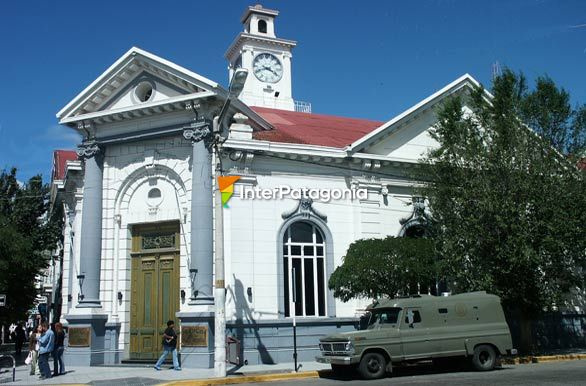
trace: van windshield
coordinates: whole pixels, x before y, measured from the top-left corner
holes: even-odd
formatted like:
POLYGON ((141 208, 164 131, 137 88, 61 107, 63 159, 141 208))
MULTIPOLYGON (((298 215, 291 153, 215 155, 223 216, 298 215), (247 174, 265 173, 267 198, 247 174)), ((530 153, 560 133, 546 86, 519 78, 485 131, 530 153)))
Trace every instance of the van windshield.
POLYGON ((397 324, 401 308, 390 308, 384 309, 372 310, 368 325, 366 329, 372 329, 379 326, 384 325, 390 325, 397 324))

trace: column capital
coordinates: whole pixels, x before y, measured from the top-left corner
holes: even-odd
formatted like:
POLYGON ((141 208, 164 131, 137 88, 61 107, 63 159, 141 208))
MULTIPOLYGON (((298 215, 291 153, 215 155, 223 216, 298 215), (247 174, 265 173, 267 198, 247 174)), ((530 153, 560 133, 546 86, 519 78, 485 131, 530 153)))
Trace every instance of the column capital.
POLYGON ((189 140, 195 143, 202 141, 206 144, 206 146, 210 144, 212 137, 211 122, 205 119, 200 119, 200 120, 193 122, 190 126, 184 127, 183 133, 183 137, 187 140, 189 140))
POLYGON ((78 156, 79 157, 83 159, 91 158, 97 155, 102 152, 102 150, 100 146, 94 141, 86 141, 79 145, 78 144, 78 148, 76 152, 78 156))

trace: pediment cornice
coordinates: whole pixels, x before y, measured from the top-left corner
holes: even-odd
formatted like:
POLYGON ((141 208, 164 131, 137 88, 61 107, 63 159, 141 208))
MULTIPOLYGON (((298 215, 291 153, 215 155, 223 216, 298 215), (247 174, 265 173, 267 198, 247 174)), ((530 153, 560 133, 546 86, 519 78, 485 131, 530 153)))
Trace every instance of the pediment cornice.
POLYGON ((234 56, 237 52, 241 50, 244 45, 249 42, 258 43, 263 43, 268 45, 286 49, 290 50, 296 46, 296 41, 278 38, 266 37, 261 36, 244 32, 241 32, 234 40, 225 53, 224 56, 228 60, 234 56))
MULTIPOLYGON (((75 117, 99 112, 105 104, 136 77, 146 73, 167 83, 181 90, 186 95, 203 93, 217 90, 219 86, 214 82, 173 63, 140 49, 133 47, 61 110, 56 115, 63 124, 75 117)), ((139 106, 137 110, 141 110, 143 106, 139 106)))

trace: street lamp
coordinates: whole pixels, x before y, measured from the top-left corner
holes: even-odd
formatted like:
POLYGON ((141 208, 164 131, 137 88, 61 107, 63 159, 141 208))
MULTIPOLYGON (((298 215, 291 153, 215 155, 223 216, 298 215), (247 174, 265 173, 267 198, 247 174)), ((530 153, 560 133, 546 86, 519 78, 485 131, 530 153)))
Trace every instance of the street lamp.
POLYGON ((234 72, 229 85, 227 97, 218 116, 218 124, 215 124, 213 129, 214 133, 221 134, 222 127, 225 116, 231 104, 233 98, 237 98, 242 91, 246 80, 248 75, 248 70, 241 68, 237 68, 234 72))
POLYGON ((83 288, 83 284, 85 277, 85 275, 83 274, 78 274, 77 277, 79 285, 80 291, 78 295, 78 301, 80 301, 84 299, 83 288))
POLYGON ((192 268, 189 269, 189 270, 191 282, 191 288, 192 290, 191 299, 196 299, 198 294, 198 292, 195 288, 195 282, 198 271, 198 269, 192 268))
POLYGON ((226 323, 225 314, 225 301, 226 297, 224 265, 223 234, 223 211, 217 176, 222 173, 220 159, 221 138, 223 126, 223 122, 233 98, 237 98, 244 86, 248 73, 246 69, 239 68, 235 70, 231 79, 226 98, 219 115, 213 118, 214 147, 216 167, 215 168, 216 175, 214 179, 216 183, 215 200, 216 233, 215 280, 215 288, 214 292, 215 312, 214 374, 217 377, 226 377, 226 353, 225 330, 226 323))

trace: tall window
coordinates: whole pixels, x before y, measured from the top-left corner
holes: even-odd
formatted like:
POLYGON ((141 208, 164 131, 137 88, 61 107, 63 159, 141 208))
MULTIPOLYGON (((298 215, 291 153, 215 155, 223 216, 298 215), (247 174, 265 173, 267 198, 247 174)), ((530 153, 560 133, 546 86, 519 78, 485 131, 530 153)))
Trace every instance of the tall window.
POLYGON ((324 238, 319 228, 309 222, 300 221, 291 224, 284 234, 283 239, 284 294, 285 317, 293 316, 292 311, 297 316, 326 316, 325 247, 324 238), (293 294, 297 300, 294 304, 293 294))
POLYGON ((259 20, 258 23, 258 31, 261 33, 267 33, 267 24, 265 20, 259 20))

